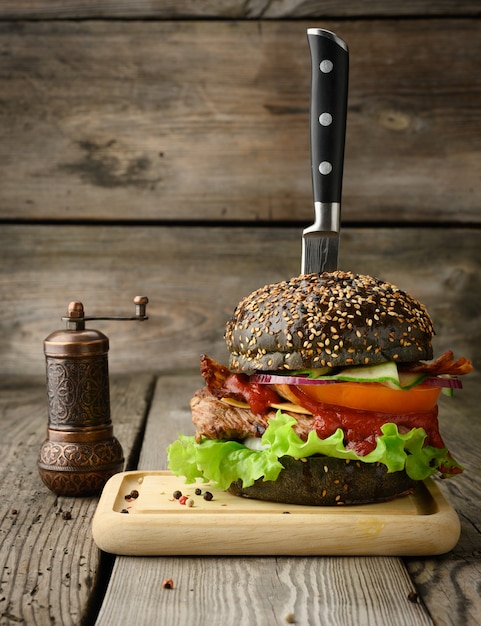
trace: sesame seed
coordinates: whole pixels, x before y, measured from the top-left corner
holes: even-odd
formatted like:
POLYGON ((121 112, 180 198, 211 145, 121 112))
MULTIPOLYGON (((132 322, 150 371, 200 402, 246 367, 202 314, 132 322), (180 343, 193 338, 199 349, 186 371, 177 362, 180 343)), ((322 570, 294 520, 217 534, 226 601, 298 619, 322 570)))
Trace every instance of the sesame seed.
POLYGON ((383 354, 395 353, 395 359, 401 362, 432 358, 431 340, 434 331, 431 320, 424 306, 392 284, 369 276, 359 275, 348 272, 335 272, 300 276, 258 289, 240 302, 226 326, 225 339, 231 358, 229 366, 239 371, 262 370, 267 367, 276 367, 276 363, 292 360, 292 368, 297 369, 300 363, 305 367, 322 364, 332 366, 334 355, 337 364, 362 364, 369 352, 373 363, 384 361, 383 354), (386 334, 387 318, 392 331, 386 334), (330 356, 325 349, 331 350, 330 356))

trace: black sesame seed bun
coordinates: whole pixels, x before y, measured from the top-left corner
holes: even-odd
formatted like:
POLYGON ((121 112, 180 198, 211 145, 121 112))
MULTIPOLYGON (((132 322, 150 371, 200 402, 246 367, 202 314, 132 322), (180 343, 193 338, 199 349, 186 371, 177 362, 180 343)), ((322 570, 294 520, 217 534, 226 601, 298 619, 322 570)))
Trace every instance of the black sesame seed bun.
POLYGON ((258 371, 293 370, 309 368, 367 365, 390 361, 409 362, 432 359, 432 339, 434 332, 432 322, 423 304, 392 284, 373 277, 340 271, 329 273, 302 275, 283 282, 264 286, 242 300, 227 323, 225 337, 230 356, 229 368, 233 371, 251 373, 258 371))
POLYGON ((295 459, 287 455, 279 459, 284 467, 276 481, 265 481, 261 478, 249 487, 243 487, 241 480, 236 481, 229 487, 229 492, 237 496, 267 501, 315 506, 330 506, 368 504, 387 501, 412 493, 417 483, 403 471, 389 473, 385 465, 378 463, 365 463, 328 457, 315 456, 304 459, 295 459))

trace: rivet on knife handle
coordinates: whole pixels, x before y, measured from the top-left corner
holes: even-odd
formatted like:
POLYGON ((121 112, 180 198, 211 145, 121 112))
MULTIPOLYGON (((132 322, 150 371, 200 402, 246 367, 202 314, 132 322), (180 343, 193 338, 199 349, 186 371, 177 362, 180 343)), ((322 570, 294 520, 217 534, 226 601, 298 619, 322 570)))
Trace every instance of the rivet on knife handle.
POLYGON ((315 216, 315 222, 303 231, 302 248, 302 273, 329 271, 337 270, 338 260, 342 187, 347 108, 349 57, 347 45, 342 39, 330 31, 314 28, 307 31, 312 63, 310 123, 312 181, 315 216))

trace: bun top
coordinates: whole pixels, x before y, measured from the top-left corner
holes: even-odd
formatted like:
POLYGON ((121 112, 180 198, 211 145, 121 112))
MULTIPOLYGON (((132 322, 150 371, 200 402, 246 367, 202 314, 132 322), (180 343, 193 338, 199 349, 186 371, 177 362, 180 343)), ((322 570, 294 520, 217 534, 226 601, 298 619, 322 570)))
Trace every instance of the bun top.
POLYGON ((388 361, 409 362, 432 359, 433 325, 425 306, 394 285, 369 276, 340 271, 329 273, 301 275, 288 281, 267 285, 255 291, 240 302, 226 326, 225 341, 231 356, 229 366, 232 371, 245 372, 285 370, 374 364, 388 361))

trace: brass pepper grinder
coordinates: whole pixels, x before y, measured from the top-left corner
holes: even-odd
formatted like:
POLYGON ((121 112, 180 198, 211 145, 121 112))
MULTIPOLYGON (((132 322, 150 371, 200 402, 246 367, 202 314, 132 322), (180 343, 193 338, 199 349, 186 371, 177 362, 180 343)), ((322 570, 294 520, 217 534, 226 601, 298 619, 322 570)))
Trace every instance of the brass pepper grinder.
POLYGON ((67 316, 61 318, 66 324, 66 329, 53 332, 43 341, 46 360, 48 411, 48 424, 47 437, 40 450, 38 462, 40 477, 48 488, 59 496, 85 496, 99 493, 107 480, 116 473, 122 471, 124 459, 121 445, 114 436, 110 413, 110 401, 108 367, 109 338, 99 331, 85 328, 85 322, 92 320, 130 320, 143 321, 148 319, 146 313, 147 297, 138 296, 134 299, 135 317, 85 317, 82 302, 71 302, 68 306, 67 316))

